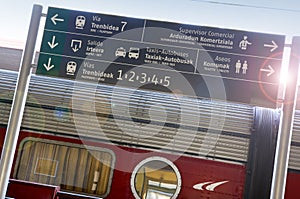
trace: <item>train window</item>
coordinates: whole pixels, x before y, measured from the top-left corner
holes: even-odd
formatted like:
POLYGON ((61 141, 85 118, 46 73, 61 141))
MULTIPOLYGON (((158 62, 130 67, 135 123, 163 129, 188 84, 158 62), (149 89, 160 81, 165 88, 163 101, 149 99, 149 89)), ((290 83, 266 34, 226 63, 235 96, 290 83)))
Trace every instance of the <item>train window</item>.
POLYGON ((181 177, 179 172, 176 166, 169 160, 162 157, 151 157, 144 160, 137 165, 132 174, 131 181, 131 188, 134 195, 136 199, 172 199, 177 198, 181 187, 181 177))
POLYGON ((99 197, 104 197, 108 195, 110 188, 113 173, 113 169, 115 162, 115 156, 111 150, 95 147, 84 148, 84 146, 62 142, 53 141, 41 139, 35 139, 27 139, 21 144, 14 172, 14 178, 16 179, 39 183, 60 186, 61 191, 84 195, 89 195, 99 197))

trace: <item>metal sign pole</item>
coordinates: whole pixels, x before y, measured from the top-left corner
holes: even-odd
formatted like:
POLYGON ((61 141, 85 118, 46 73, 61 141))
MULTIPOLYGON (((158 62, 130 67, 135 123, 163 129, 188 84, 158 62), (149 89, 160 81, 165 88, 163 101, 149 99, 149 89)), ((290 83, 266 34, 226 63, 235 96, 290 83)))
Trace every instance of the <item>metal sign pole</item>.
POLYGON ((18 77, 11 111, 7 128, 6 135, 4 143, 1 157, 0 168, 0 198, 3 199, 5 198, 14 157, 15 152, 24 110, 27 96, 30 78, 32 68, 31 66, 33 58, 40 21, 42 13, 42 6, 38 5, 34 5, 33 7, 31 19, 25 48, 23 54, 18 77))
POLYGON ((297 98, 298 78, 299 67, 300 59, 298 55, 300 54, 300 37, 293 37, 292 45, 288 73, 289 82, 286 88, 284 101, 282 114, 280 124, 275 157, 273 176, 272 183, 271 195, 270 199, 284 199, 285 190, 288 165, 290 151, 290 147, 292 134, 293 120, 296 102, 297 98))

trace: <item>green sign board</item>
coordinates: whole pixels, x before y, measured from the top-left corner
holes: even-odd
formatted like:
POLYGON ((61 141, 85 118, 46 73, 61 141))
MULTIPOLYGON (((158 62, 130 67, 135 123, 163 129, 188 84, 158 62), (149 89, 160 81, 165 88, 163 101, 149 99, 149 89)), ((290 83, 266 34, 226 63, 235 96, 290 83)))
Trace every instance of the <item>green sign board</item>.
POLYGON ((273 107, 277 97, 283 49, 285 40, 285 36, 244 31, 166 22, 78 11, 56 8, 49 8, 40 53, 37 70, 37 74, 91 82, 108 84, 171 92, 175 90, 187 95, 196 95, 197 97, 212 98, 273 107), (221 89, 224 94, 220 97, 221 89))

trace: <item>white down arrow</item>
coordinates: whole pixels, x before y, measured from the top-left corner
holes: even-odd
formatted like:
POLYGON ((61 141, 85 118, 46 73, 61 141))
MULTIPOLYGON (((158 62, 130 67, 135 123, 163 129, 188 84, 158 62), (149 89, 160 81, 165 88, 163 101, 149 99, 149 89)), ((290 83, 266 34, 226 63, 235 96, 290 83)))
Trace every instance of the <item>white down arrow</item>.
POLYGON ((43 64, 43 65, 47 71, 48 71, 55 67, 55 66, 51 64, 52 59, 50 57, 48 60, 48 64, 43 64))
POLYGON ((52 38, 52 42, 48 42, 49 47, 52 49, 53 49, 59 44, 55 42, 56 37, 54 35, 52 38))

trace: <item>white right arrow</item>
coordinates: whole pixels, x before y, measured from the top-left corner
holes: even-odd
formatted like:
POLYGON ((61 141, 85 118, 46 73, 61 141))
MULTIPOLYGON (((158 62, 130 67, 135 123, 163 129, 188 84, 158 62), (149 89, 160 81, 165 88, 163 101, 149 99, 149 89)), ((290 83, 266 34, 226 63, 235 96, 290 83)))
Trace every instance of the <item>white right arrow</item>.
POLYGON ((59 44, 55 42, 56 37, 54 35, 52 38, 52 42, 50 42, 52 43, 48 42, 49 47, 52 49, 53 49, 59 44))
POLYGON ((48 64, 46 65, 47 64, 43 64, 43 65, 47 71, 48 71, 55 67, 55 66, 51 64, 51 60, 53 59, 49 58, 48 60, 48 64))
POLYGON ((278 48, 278 46, 275 42, 275 41, 272 40, 272 42, 271 40, 272 44, 264 44, 264 47, 272 48, 270 50, 270 52, 272 52, 278 48))
POLYGON ((56 24, 57 26, 57 22, 62 22, 65 20, 61 18, 57 18, 58 16, 58 14, 55 14, 52 18, 51 16, 51 20, 55 26, 56 24))
POLYGON ((265 72, 269 73, 267 75, 268 77, 272 75, 275 71, 271 66, 272 65, 268 65, 268 69, 263 69, 265 68, 260 69, 260 71, 265 72))

